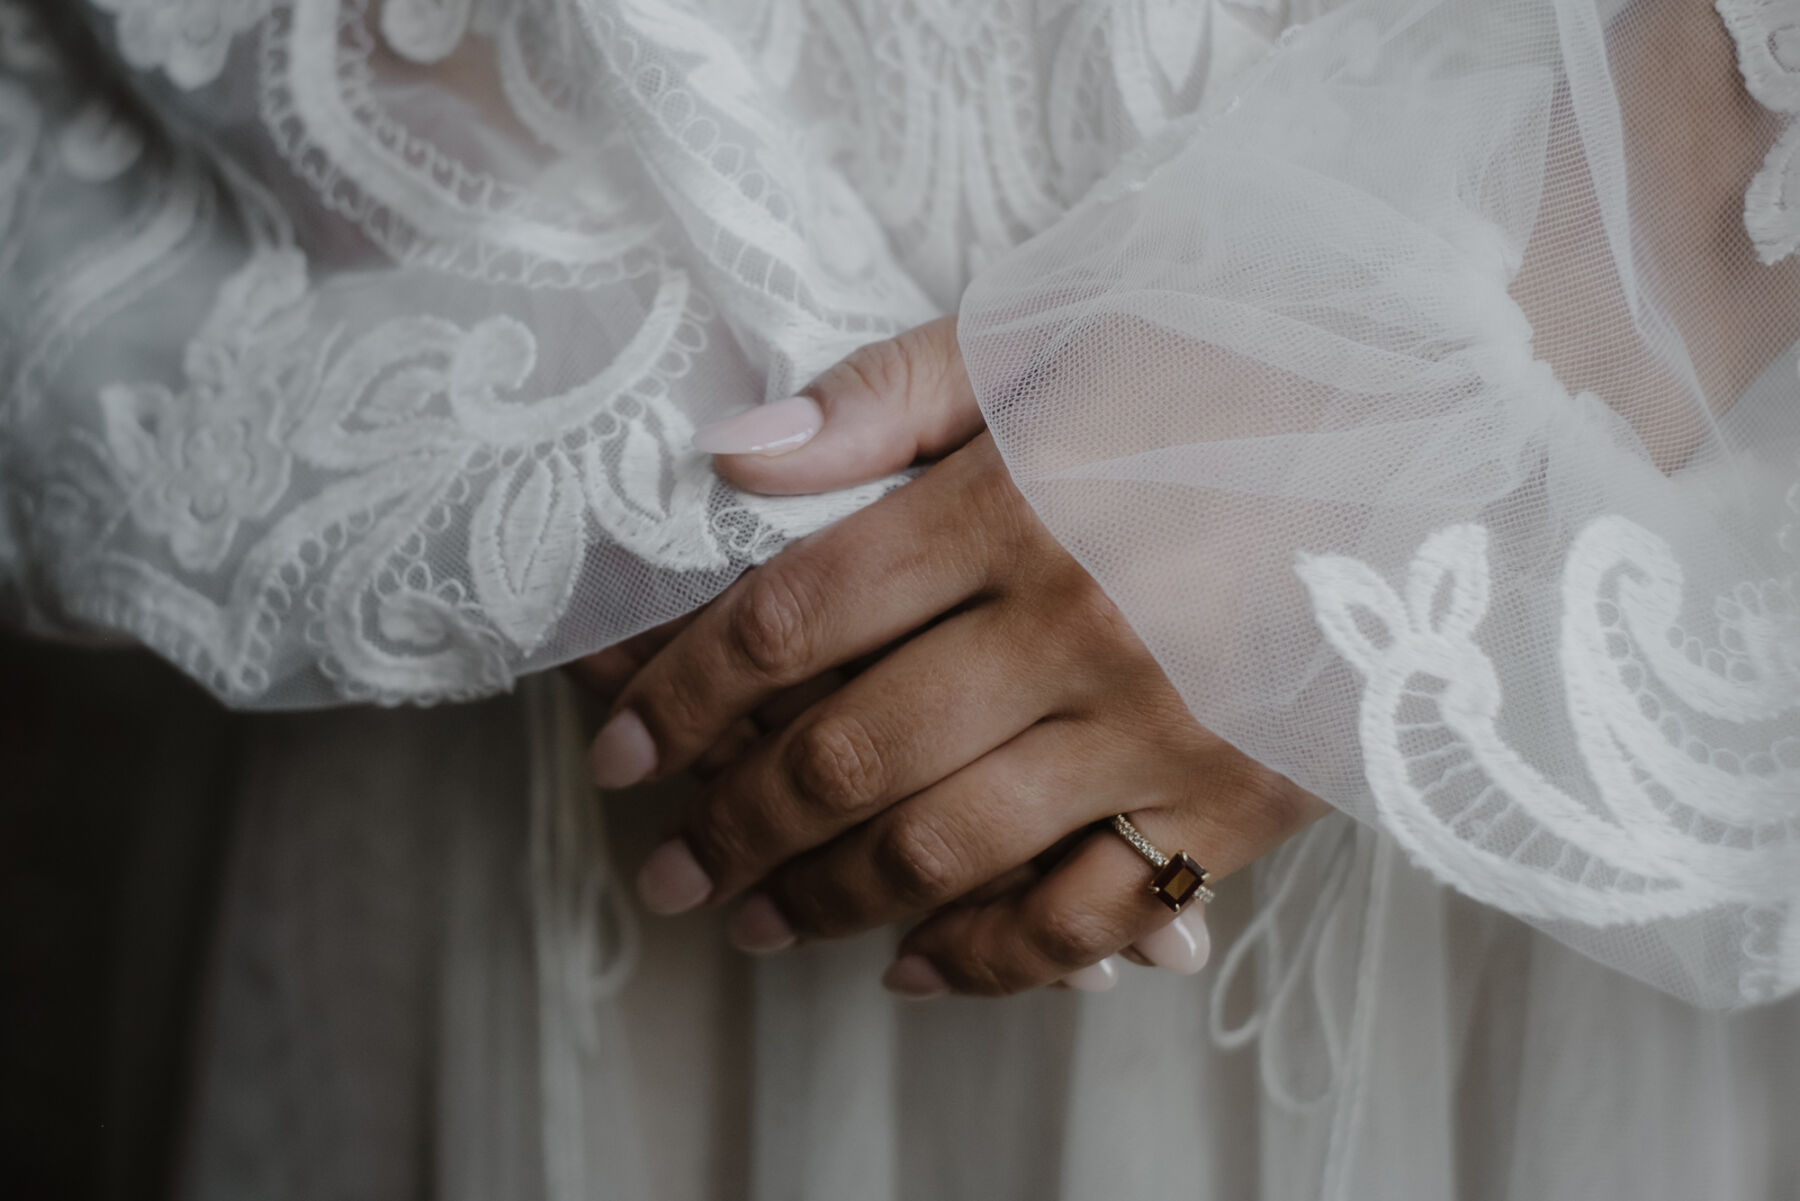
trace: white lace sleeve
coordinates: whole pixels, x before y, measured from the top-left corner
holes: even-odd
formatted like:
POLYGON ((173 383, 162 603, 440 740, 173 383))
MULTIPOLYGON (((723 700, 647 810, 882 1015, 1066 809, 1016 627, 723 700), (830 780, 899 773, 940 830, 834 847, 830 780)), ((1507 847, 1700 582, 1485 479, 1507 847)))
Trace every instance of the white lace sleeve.
POLYGON ((0 604, 39 630, 125 633, 168 656, 233 704, 255 706, 445 699, 483 693, 692 609, 781 544, 879 495, 882 484, 827 498, 762 499, 724 488, 688 444, 694 423, 791 390, 853 348, 950 310, 970 271, 1056 220, 1117 158, 1265 53, 1288 5, 1259 0, 866 4, 832 0, 0 0, 0 604))
MULTIPOLYGON (((1321 795, 1387 831, 1438 878, 1686 999, 1715 1006, 1757 1002, 1800 988, 1800 391, 1791 343, 1800 330, 1797 265, 1762 266, 1793 247, 1791 130, 1744 96, 1723 24, 1703 6, 1582 0, 1365 0, 1298 30, 1229 103, 1136 157, 1063 222, 976 280, 963 305, 963 342, 986 412, 1018 481, 1051 527, 1115 596, 1205 724, 1321 795)), ((1800 4, 1721 0, 1757 95, 1792 113, 1800 54, 1800 4)))

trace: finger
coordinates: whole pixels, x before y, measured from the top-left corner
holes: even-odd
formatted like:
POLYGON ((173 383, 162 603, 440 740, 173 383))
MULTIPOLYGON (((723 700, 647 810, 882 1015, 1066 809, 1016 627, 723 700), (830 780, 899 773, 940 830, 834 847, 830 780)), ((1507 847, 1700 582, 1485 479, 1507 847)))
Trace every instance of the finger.
MULTIPOLYGON (((898 990, 921 996, 934 979, 942 990, 982 995, 1006 995, 1063 978, 1141 941, 1169 924, 1174 914, 1148 887, 1155 870, 1113 831, 1098 829, 1038 884, 986 904, 951 907, 928 919, 906 936, 888 982, 898 990)), ((1133 819, 1151 842, 1169 854, 1186 850, 1219 881, 1269 851, 1327 810, 1323 803, 1271 772, 1235 766, 1202 802, 1132 813, 1133 819)))
POLYGON ((842 670, 832 669, 821 673, 801 684, 777 694, 756 709, 754 715, 755 722, 765 732, 783 729, 816 704, 843 687, 848 678, 842 670))
POLYGON ((769 732, 784 728, 796 717, 841 686, 845 678, 841 671, 832 670, 778 694, 748 717, 738 719, 726 732, 695 760, 690 769, 704 783, 743 759, 769 732))
POLYGON ((772 738, 740 767, 717 781, 683 819, 681 836, 655 853, 639 880, 646 905, 657 912, 676 912, 705 900, 722 901, 755 883, 782 862, 826 842, 891 805, 955 773, 1033 725, 1047 712, 1063 683, 1038 670, 1025 647, 1012 643, 1008 625, 989 611, 980 609, 954 617, 906 644, 772 738), (709 882, 705 897, 693 896, 696 870, 709 882), (688 860, 657 862, 666 850, 671 857, 686 853, 688 860))
POLYGON ((1156 967, 1179 974, 1193 975, 1204 967, 1210 956, 1211 942, 1203 904, 1195 903, 1187 906, 1171 922, 1141 937, 1121 954, 1141 966, 1156 967))
POLYGON ((702 783, 709 782, 744 759, 764 737, 764 729, 753 717, 738 718, 717 740, 692 763, 689 770, 702 783))
POLYGON ((701 428, 694 436, 695 448, 715 454, 714 469, 728 481, 749 491, 777 495, 815 493, 879 479, 922 459, 938 457, 962 445, 982 430, 982 420, 956 339, 955 319, 947 316, 890 339, 864 346, 814 380, 797 397, 765 405, 701 428))
POLYGON ((571 661, 567 666, 580 682, 609 700, 618 694, 638 670, 698 616, 697 611, 689 613, 596 652, 571 661))
POLYGON ((986 904, 952 907, 926 920, 902 940, 901 951, 884 982, 905 995, 932 995, 944 991, 998 997, 1059 981, 1120 951, 1175 916, 1147 891, 1148 865, 1121 840, 1106 832, 1095 832, 1041 882, 986 904))
MULTIPOLYGON (((786 949, 798 942, 798 937, 785 917, 769 897, 759 893, 750 895, 727 923, 728 937, 739 949, 758 954, 770 953, 786 949)), ((1031 865, 1023 865, 1005 873, 975 890, 970 899, 981 900, 997 897, 1028 884, 1038 878, 1039 872, 1031 865)))
POLYGON ((1107 786, 1125 778, 1123 772, 1102 770, 1097 786, 1095 767, 1107 759, 1102 730, 1088 723, 1051 719, 1036 725, 947 778, 889 808, 830 843, 775 870, 757 889, 785 916, 794 935, 805 938, 841 937, 932 911, 1024 866, 1103 814, 1129 807, 1133 799, 1107 786))
POLYGON ((997 543, 1017 524, 995 480, 959 457, 942 464, 914 485, 896 491, 862 512, 792 547, 738 581, 647 663, 615 702, 613 718, 597 737, 591 762, 597 784, 614 789, 683 769, 732 725, 777 693, 896 640, 964 601, 984 585, 997 543))

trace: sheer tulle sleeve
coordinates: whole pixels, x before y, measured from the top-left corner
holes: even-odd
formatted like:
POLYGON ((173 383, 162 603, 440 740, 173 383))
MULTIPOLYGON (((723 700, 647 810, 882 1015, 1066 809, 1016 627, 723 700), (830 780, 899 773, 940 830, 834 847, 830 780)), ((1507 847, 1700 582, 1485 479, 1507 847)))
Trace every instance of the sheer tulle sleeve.
POLYGON ((985 411, 1019 484, 1055 533, 1114 595, 1204 724, 1392 837, 1441 880, 1687 1000, 1726 1007, 1768 999, 1800 987, 1800 385, 1790 344, 1800 331, 1796 264, 1800 188, 1783 114, 1800 108, 1800 4, 1722 0, 1725 22, 1701 5, 1550 0, 1369 0, 1295 31, 1232 99, 1137 155, 1065 220, 974 281, 962 311, 961 338, 985 411))

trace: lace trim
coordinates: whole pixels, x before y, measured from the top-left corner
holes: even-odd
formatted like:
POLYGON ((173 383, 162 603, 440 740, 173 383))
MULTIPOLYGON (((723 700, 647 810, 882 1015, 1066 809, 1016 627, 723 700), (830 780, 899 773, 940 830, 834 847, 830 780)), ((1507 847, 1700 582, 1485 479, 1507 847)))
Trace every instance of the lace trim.
POLYGON ((1800 248, 1800 123, 1792 119, 1800 114, 1800 0, 1716 0, 1716 8, 1736 42, 1739 67, 1748 90, 1763 106, 1789 117, 1786 129, 1766 155, 1762 168, 1749 185, 1745 201, 1745 224, 1762 262, 1772 266, 1800 248))
MULTIPOLYGON (((1665 541, 1616 515, 1595 521, 1573 542, 1564 570, 1560 676, 1566 683, 1567 718, 1594 793, 1574 795, 1527 763, 1500 735, 1501 690, 1496 669, 1475 639, 1489 604, 1487 531, 1478 525, 1453 525, 1422 545, 1399 592, 1366 563, 1342 557, 1307 557, 1297 566, 1327 639, 1365 678, 1359 720, 1365 768, 1383 827, 1442 882, 1519 916, 1605 927, 1728 909, 1737 913, 1748 963, 1738 984, 1745 999, 1765 999, 1800 985, 1800 938, 1779 936, 1800 872, 1800 740, 1785 736, 1757 744, 1759 726, 1800 709, 1800 578, 1745 583, 1714 602, 1715 631, 1706 638, 1683 629, 1684 576, 1665 541), (1720 745, 1705 732, 1720 725, 1732 732, 1738 748, 1720 745)), ((1800 485, 1789 500, 1800 519, 1800 485)))
POLYGON ((317 324, 305 265, 278 210, 247 192, 255 246, 187 350, 184 384, 121 383, 103 391, 104 433, 70 450, 112 485, 95 499, 88 521, 126 520, 168 546, 179 568, 201 576, 238 559, 228 603, 220 606, 126 555, 104 549, 66 562, 63 592, 90 617, 129 628, 232 699, 250 700, 268 689, 279 630, 298 621, 341 696, 381 701, 455 698, 505 687, 515 664, 539 648, 569 604, 590 538, 598 536, 668 570, 729 572, 767 555, 786 541, 871 500, 889 484, 794 503, 739 497, 714 480, 703 457, 687 449, 692 425, 668 395, 707 343, 711 311, 679 271, 666 275, 640 327, 606 369, 567 392, 522 402, 513 398, 535 371, 538 342, 518 320, 497 315, 467 327, 425 315, 398 317, 356 336, 317 324), (333 479, 291 512, 277 511, 301 469, 333 479), (460 542, 454 512, 470 515, 460 542))

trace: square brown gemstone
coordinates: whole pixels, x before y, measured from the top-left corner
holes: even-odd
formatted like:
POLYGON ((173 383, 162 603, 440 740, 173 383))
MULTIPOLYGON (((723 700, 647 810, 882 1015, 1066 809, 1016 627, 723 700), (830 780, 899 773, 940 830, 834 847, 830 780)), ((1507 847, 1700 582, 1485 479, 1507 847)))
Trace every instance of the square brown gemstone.
POLYGON ((1206 871, 1184 852, 1179 852, 1169 858, 1153 879, 1150 887, 1153 894, 1172 910, 1178 912, 1205 885, 1206 871))

